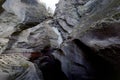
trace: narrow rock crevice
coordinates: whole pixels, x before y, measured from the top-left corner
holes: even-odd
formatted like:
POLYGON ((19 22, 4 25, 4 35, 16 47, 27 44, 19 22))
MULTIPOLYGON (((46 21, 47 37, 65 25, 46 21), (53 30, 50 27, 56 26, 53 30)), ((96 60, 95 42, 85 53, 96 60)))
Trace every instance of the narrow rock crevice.
POLYGON ((44 80, 68 80, 66 76, 62 70, 61 66, 61 62, 52 55, 52 52, 55 52, 53 51, 57 49, 50 49, 49 47, 45 47, 42 51, 41 49, 41 52, 36 52, 32 53, 29 61, 31 61, 36 64, 37 64, 38 68, 42 71, 43 77, 44 80))
POLYGON ((86 58, 89 62, 89 64, 90 62, 92 66, 95 71, 95 76, 93 76, 97 78, 94 80, 102 80, 100 79, 105 80, 112 80, 116 79, 116 75, 117 73, 115 69, 115 66, 110 62, 102 57, 97 54, 99 53, 97 53, 89 47, 79 40, 77 39, 73 40, 73 41, 79 48, 81 50, 84 52, 86 58))

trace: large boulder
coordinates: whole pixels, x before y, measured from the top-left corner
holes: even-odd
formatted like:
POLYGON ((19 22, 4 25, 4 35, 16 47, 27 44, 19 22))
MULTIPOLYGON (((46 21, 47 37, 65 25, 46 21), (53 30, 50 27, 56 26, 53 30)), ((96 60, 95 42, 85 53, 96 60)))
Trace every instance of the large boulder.
POLYGON ((40 22, 45 19, 48 15, 48 13, 46 9, 46 7, 41 3, 37 1, 39 0, 6 0, 6 1, 3 5, 3 7, 5 10, 18 16, 21 21, 26 22, 40 22))
POLYGON ((9 41, 7 48, 7 50, 15 52, 22 52, 26 51, 30 52, 28 51, 33 52, 33 51, 37 52, 35 51, 39 52, 46 46, 51 45, 53 47, 58 47, 59 43, 58 45, 58 35, 52 28, 49 24, 50 22, 51 24, 51 20, 47 20, 41 23, 36 26, 34 26, 30 28, 23 30, 20 32, 19 31, 17 35, 16 32, 12 37, 11 41, 9 41), (17 40, 14 40, 15 39, 17 40))

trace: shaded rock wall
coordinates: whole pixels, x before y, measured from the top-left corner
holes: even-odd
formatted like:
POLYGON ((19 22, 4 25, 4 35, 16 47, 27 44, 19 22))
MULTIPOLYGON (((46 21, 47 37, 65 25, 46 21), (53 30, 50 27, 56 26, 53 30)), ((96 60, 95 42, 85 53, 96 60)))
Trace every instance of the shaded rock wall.
MULTIPOLYGON (((46 8, 42 5, 35 2, 37 1, 33 0, 33 3, 32 0, 21 0, 21 3, 20 2, 20 0, 17 1, 19 2, 12 0, 7 0, 4 4, 3 6, 5 10, 5 11, 0 14, 0 54, 3 53, 5 54, 0 55, 0 80, 43 80, 41 71, 40 71, 38 67, 32 63, 28 61, 26 60, 28 59, 22 59, 25 57, 20 55, 23 53, 25 53, 37 52, 41 51, 44 47, 50 45, 55 47, 58 46, 58 41, 57 43, 58 37, 58 36, 56 32, 53 29, 51 25, 52 25, 53 22, 51 17, 49 20, 47 13, 46 8), (20 4, 24 5, 25 6, 21 6, 20 4), (23 11, 24 14, 21 13, 23 12, 20 11, 23 11), (18 53, 19 54, 14 54, 14 53, 18 53), (9 2, 9 6, 8 4, 9 2), (24 7, 24 10, 23 8, 24 7), (22 10, 21 9, 22 7, 22 10)), ((28 55, 27 57, 29 57, 28 55)))
POLYGON ((0 14, 0 53, 4 52, 4 50, 5 50, 10 39, 11 35, 15 30, 16 32, 16 27, 15 29, 16 25, 20 24, 19 23, 19 20, 18 19, 15 15, 5 12, 4 12, 0 14))
MULTIPOLYGON (((94 9, 97 9, 91 13, 89 13, 86 20, 81 20, 84 22, 80 23, 80 25, 75 29, 74 29, 71 36, 75 37, 76 38, 77 38, 88 46, 92 48, 94 50, 98 52, 101 50, 104 50, 108 48, 111 48, 111 50, 115 51, 116 55, 119 55, 119 52, 118 51, 113 49, 114 46, 116 50, 116 48, 119 49, 120 40, 119 29, 120 31, 119 26, 119 19, 116 19, 115 16, 118 15, 120 10, 119 9, 120 2, 116 0, 110 0, 109 2, 104 0, 105 1, 100 0, 102 1, 97 4, 99 5, 95 5, 97 6, 92 9, 96 8, 94 9)), ((112 54, 113 54, 113 52, 109 52, 108 56, 112 54)), ((118 18, 120 17, 118 16, 117 16, 118 18)), ((85 18, 84 16, 83 19, 85 18)), ((101 53, 100 55, 102 55, 101 53)), ((116 63, 116 60, 115 61, 116 63)))
POLYGON ((37 71, 39 70, 36 71, 35 65, 32 63, 26 60, 28 59, 21 54, 3 54, 1 55, 0 56, 0 78, 1 76, 0 80, 43 80, 42 77, 42 73, 40 73, 41 75, 41 77, 38 76, 37 71))
MULTIPOLYGON (((33 23, 28 23, 27 24, 23 22, 15 25, 17 25, 18 26, 14 29, 13 27, 13 32, 8 33, 10 34, 10 38, 7 38, 9 42, 4 45, 8 47, 4 50, 12 50, 17 49, 16 51, 24 49, 28 50, 31 49, 34 51, 39 51, 43 49, 46 45, 53 45, 55 49, 57 46, 58 50, 52 54, 61 61, 62 65, 62 69, 65 73, 67 76, 69 80, 119 80, 120 78, 120 64, 119 66, 120 61, 119 57, 120 49, 120 30, 119 26, 120 22, 120 1, 118 0, 60 0, 58 4, 54 15, 53 18, 49 18, 48 20, 45 20, 40 23, 34 23, 35 22, 30 19, 36 20, 40 21, 32 14, 23 16, 22 18, 27 21, 26 17, 31 19, 28 18, 28 22, 30 21, 29 20, 33 23), (57 39, 60 37, 62 36, 63 40, 63 43, 61 40, 60 44, 56 43, 60 40, 57 39), (59 36, 53 28, 57 28, 60 33, 59 36)), ((34 4, 38 4, 28 0, 26 1, 22 0, 21 3, 22 5, 23 3, 27 6, 31 8, 34 4)), ((16 12, 14 12, 14 9, 10 8, 13 12, 14 13, 19 16, 20 11, 16 12)), ((23 7, 19 6, 18 10, 22 8, 23 7)), ((35 12, 36 14, 36 9, 40 10, 35 7, 35 12)), ((33 12, 31 10, 27 9, 28 11, 33 12)), ((39 18, 42 20, 44 19, 39 18)), ((7 24, 7 22, 4 23, 7 24)), ((5 33, 7 32, 6 30, 5 33)))
POLYGON ((5 0, 0 0, 0 14, 3 10, 3 9, 1 5, 3 4, 5 0))
POLYGON ((106 80, 119 80, 120 69, 119 66, 119 52, 120 46, 119 21, 119 13, 120 1, 118 0, 84 0, 86 1, 80 0, 60 0, 57 6, 55 14, 55 19, 58 25, 58 29, 60 30, 64 40, 63 44, 61 44, 61 51, 53 54, 61 61, 62 65, 63 63, 63 68, 64 72, 68 75, 69 79, 74 80, 97 80, 101 79, 106 80), (86 68, 85 70, 92 75, 86 75, 85 71, 80 68, 84 66, 86 68), (79 71, 79 70, 83 70, 84 71, 79 71), (75 39, 75 43, 73 43, 74 41, 75 39), (77 39, 77 44, 76 42, 77 39), (114 74, 109 74, 112 73, 114 74))
POLYGON ((8 0, 3 4, 3 8, 7 11, 2 12, 0 16, 1 20, 0 19, 1 24, 0 29, 1 29, 0 36, 2 38, 1 41, 1 53, 4 52, 4 53, 15 52, 23 52, 27 51, 28 52, 39 51, 45 47, 45 46, 50 45, 56 47, 58 46, 58 34, 54 31, 52 27, 55 27, 51 24, 53 23, 52 18, 48 18, 48 13, 45 7, 42 3, 40 3, 36 0, 35 1, 27 0, 16 0, 18 1, 10 0, 12 1, 8 0), (28 14, 29 12, 30 14, 30 15, 28 14), (24 13, 26 14, 23 14, 24 13), (23 19, 25 20, 22 20, 23 19))

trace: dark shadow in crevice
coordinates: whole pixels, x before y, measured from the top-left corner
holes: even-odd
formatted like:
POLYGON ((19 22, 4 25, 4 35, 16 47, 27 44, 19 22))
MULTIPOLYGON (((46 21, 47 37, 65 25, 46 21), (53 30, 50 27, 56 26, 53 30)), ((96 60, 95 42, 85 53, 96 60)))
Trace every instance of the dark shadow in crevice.
POLYGON ((61 62, 52 55, 52 52, 55 50, 48 47, 46 47, 46 48, 41 51, 42 52, 37 53, 33 52, 35 53, 31 54, 30 61, 31 61, 36 64, 37 64, 37 65, 42 72, 44 80, 68 80, 66 76, 62 70, 61 66, 61 62))
POLYGON ((117 79, 116 79, 116 75, 117 73, 114 68, 114 65, 100 56, 96 53, 98 52, 94 52, 91 48, 86 45, 81 41, 78 39, 74 39, 73 42, 78 46, 81 51, 82 49, 83 54, 84 52, 85 58, 88 60, 86 61, 90 61, 89 62, 92 66, 95 71, 95 74, 94 72, 95 75, 94 74, 95 79, 96 80, 119 80, 117 79))

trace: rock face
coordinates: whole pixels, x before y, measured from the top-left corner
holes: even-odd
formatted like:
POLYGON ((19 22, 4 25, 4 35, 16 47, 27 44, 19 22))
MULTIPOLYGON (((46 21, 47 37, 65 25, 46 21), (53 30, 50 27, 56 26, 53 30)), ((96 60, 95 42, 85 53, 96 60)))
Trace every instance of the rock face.
MULTIPOLYGON (((45 22, 42 24, 38 24, 40 25, 36 26, 38 23, 36 25, 36 21, 34 22, 33 20, 31 23, 31 19, 23 20, 22 22, 18 19, 20 19, 19 17, 20 17, 25 18, 21 16, 20 15, 21 15, 15 13, 18 16, 15 16, 14 14, 10 14, 15 12, 13 8, 13 12, 9 12, 11 13, 5 11, 0 14, 0 54, 9 52, 9 54, 4 54, 0 55, 0 80, 43 80, 41 71, 32 63, 28 61, 26 61, 28 60, 23 58, 25 57, 20 54, 24 51, 36 51, 40 50, 45 47, 43 46, 50 45, 50 42, 47 35, 49 31, 47 33, 47 27, 44 27, 47 25, 42 25, 46 23, 45 22), (18 54, 12 54, 14 53, 20 53, 18 54), (27 45, 28 44, 30 45, 27 45), (11 51, 13 52, 10 52, 11 51)), ((34 20, 36 20, 39 22, 42 22, 36 18, 36 14, 34 17, 33 13, 32 15, 26 15, 25 19, 29 17, 28 16, 34 20), (32 16, 33 14, 33 17, 30 16, 32 16)), ((45 13, 44 16, 38 18, 42 20, 46 15, 45 13)), ((30 4, 32 4, 29 0, 28 2, 22 1, 23 2, 27 5, 26 3, 30 2, 30 4)), ((4 8, 6 4, 7 4, 5 1, 4 8)), ((52 29, 51 32, 55 33, 52 29)), ((8 4, 9 8, 11 8, 10 6, 9 6, 8 4)), ((29 11, 31 10, 25 9, 29 11)), ((36 9, 38 7, 37 5, 36 9)), ((37 13, 34 11, 33 11, 33 12, 37 13)), ((14 8, 13 6, 11 7, 14 8)), ((34 7, 33 5, 32 7, 34 7)), ((26 14, 28 14, 27 12, 26 14)), ((39 16, 38 14, 37 16, 39 16)), ((12 3, 12 0, 11 1, 12 3)))
POLYGON ((7 45, 9 41, 9 39, 11 35, 16 29, 15 28, 17 24, 18 26, 19 22, 19 21, 15 15, 5 12, 3 12, 2 14, 1 12, 0 19, 0 53, 2 53, 7 46, 7 45), (8 26, 9 26, 9 27, 8 28, 8 26))
POLYGON ((6 48, 4 51, 5 53, 10 52, 27 52, 25 51, 30 52, 39 52, 45 47, 49 45, 51 45, 53 47, 59 47, 58 39, 58 35, 54 30, 49 24, 53 23, 52 22, 52 20, 47 20, 45 21, 40 24, 39 24, 36 26, 25 24, 26 25, 22 24, 19 24, 19 26, 16 26, 19 28, 16 28, 15 32, 12 33, 6 48))
POLYGON ((0 34, 1 40, 1 47, 0 52, 6 52, 6 53, 10 51, 15 52, 20 52, 29 51, 27 52, 35 51, 39 51, 45 47, 45 46, 50 45, 55 47, 58 46, 58 41, 57 43, 58 38, 58 34, 56 33, 52 27, 55 27, 52 25, 53 21, 48 19, 48 20, 43 21, 44 19, 48 17, 47 11, 43 4, 37 2, 39 1, 36 0, 32 0, 34 1, 28 0, 19 0, 15 1, 11 0, 5 0, 7 1, 3 4, 3 8, 8 11, 6 12, 1 13, 0 18, 1 18, 0 23, 1 30, 0 34), (20 18, 25 19, 21 22, 20 18), (42 21, 44 23, 38 23, 42 21), (22 14, 22 12, 24 13, 26 14, 22 14), (18 5, 20 6, 15 6, 18 5), (30 12, 30 16, 29 14, 30 12), (14 6, 16 7, 13 7, 14 6), (12 13, 14 14, 11 14, 12 13), (18 16, 15 16, 16 15, 18 16))
POLYGON ((37 25, 37 26, 30 28, 27 29, 22 31, 19 35, 19 36, 16 42, 12 47, 11 50, 15 50, 15 51, 24 49, 28 50, 26 49, 30 50, 30 48, 33 52, 34 51, 40 52, 45 46, 52 45, 53 44, 54 47, 54 43, 52 43, 51 44, 51 40, 57 40, 58 36, 47 23, 49 23, 49 19, 48 21, 46 21, 42 23, 37 25))
POLYGON ((57 6, 55 13, 53 17, 48 19, 41 22, 41 20, 43 20, 46 16, 45 12, 46 14, 46 10, 44 11, 38 6, 42 6, 35 0, 7 0, 3 6, 7 11, 13 13, 19 17, 23 22, 19 23, 18 24, 17 18, 13 18, 16 17, 11 14, 4 12, 0 15, 1 17, 1 24, 0 24, 2 32, 0 32, 0 34, 1 40, 0 38, 1 44, 5 46, 4 47, 0 49, 2 53, 4 49, 5 50, 9 50, 18 51, 18 50, 22 51, 22 49, 35 51, 39 51, 43 49, 45 46, 50 45, 55 48, 56 48, 57 46, 58 50, 52 54, 61 61, 62 67, 62 69, 67 76, 69 80, 119 80, 120 78, 120 56, 120 25, 120 0, 60 0, 57 6), (9 14, 10 16, 8 20, 6 19, 5 14, 9 14), (20 5, 16 7, 11 7, 16 5, 20 5), (42 23, 33 23, 35 22, 40 22, 42 23), (3 20, 2 16, 4 16, 5 17, 3 20), (7 27, 3 27, 7 25, 7 27), (9 27, 9 31, 8 29, 8 25, 9 27), (10 22, 8 22, 9 19, 10 22), (42 11, 43 13, 40 12, 42 11))
POLYGON ((42 75, 41 73, 41 77, 39 77, 35 67, 34 64, 28 61, 27 62, 27 58, 20 54, 4 54, 0 55, 0 78, 1 76, 0 80, 42 80, 42 75))
POLYGON ((16 15, 17 15, 22 22, 40 22, 45 19, 48 15, 48 13, 44 5, 38 2, 38 0, 5 0, 7 1, 3 4, 3 8, 7 11, 16 15))
POLYGON ((62 63, 63 71, 66 73, 70 80, 102 80, 100 79, 109 80, 118 80, 120 79, 119 75, 120 71, 119 64, 120 63, 119 56, 120 50, 119 52, 120 46, 119 22, 119 14, 120 8, 119 10, 120 5, 120 1, 118 0, 108 0, 110 1, 104 0, 60 0, 57 6, 55 14, 55 19, 58 25, 58 29, 60 30, 62 35, 66 40, 64 40, 64 42, 61 46, 61 50, 54 54, 61 62, 62 63), (109 74, 112 73, 114 74, 109 74))
POLYGON ((73 28, 77 27, 78 25, 81 21, 81 16, 83 16, 85 12, 85 11, 81 9, 83 9, 83 5, 90 0, 60 0, 56 7, 57 7, 55 13, 55 17, 54 17, 59 25, 59 27, 58 28, 63 31, 60 32, 62 33, 64 38, 65 38, 69 35, 68 34, 72 32, 73 28))
POLYGON ((44 6, 40 4, 38 4, 38 2, 34 0, 15 0, 17 1, 11 0, 6 0, 6 1, 3 5, 4 9, 8 11, 7 12, 5 11, 0 14, 0 54, 3 53, 10 53, 8 54, 4 54, 0 55, 0 80, 43 80, 41 71, 32 63, 23 58, 25 57, 20 54, 27 51, 29 53, 34 51, 37 52, 41 51, 44 47, 50 45, 56 47, 58 46, 58 41, 57 43, 58 38, 58 34, 55 29, 54 31, 53 20, 51 19, 45 20, 44 19, 47 17, 47 12, 44 6), (18 54, 12 54, 14 53, 20 53, 18 54), (43 23, 38 23, 41 22, 43 23), (15 16, 16 15, 18 16, 15 16))
POLYGON ((3 9, 1 5, 3 4, 5 0, 0 0, 0 14, 3 10, 3 9))
POLYGON ((79 48, 75 43, 71 41, 72 42, 69 42, 65 43, 63 47, 62 48, 62 52, 60 51, 58 51, 52 54, 61 61, 63 70, 67 76, 68 76, 69 80, 90 80, 88 79, 93 80, 95 79, 94 69, 93 69, 89 60, 87 60, 86 55, 86 53, 85 55, 81 49, 79 49, 79 48))
MULTIPOLYGON (((101 50, 105 51, 107 51, 100 54, 101 55, 105 57, 108 57, 108 59, 112 60, 116 63, 116 60, 114 60, 113 60, 112 56, 110 58, 110 55, 112 55, 116 56, 114 54, 114 50, 117 57, 118 54, 119 56, 119 51, 116 49, 119 49, 120 43, 120 34, 119 36, 120 29, 119 24, 120 24, 119 20, 119 16, 120 8, 119 10, 120 4, 120 2, 116 0, 110 0, 110 2, 108 2, 105 0, 103 1, 101 0, 101 2, 97 2, 97 3, 96 7, 92 7, 94 8, 92 9, 96 11, 92 11, 87 14, 88 16, 86 20, 85 20, 81 23, 79 24, 83 24, 79 26, 72 32, 72 36, 77 38, 88 46, 95 50, 96 51, 101 52, 101 50), (111 52, 106 52, 110 49, 111 52), (113 52, 111 51, 112 49, 113 51, 113 52), (101 6, 103 7, 100 7, 101 6)), ((97 0, 96 1, 91 3, 91 5, 93 4, 95 5, 97 0)), ((115 57, 115 59, 117 59, 119 58, 115 57)), ((84 16, 83 19, 85 18, 84 16)), ((118 61, 120 60, 117 60, 118 61)))

